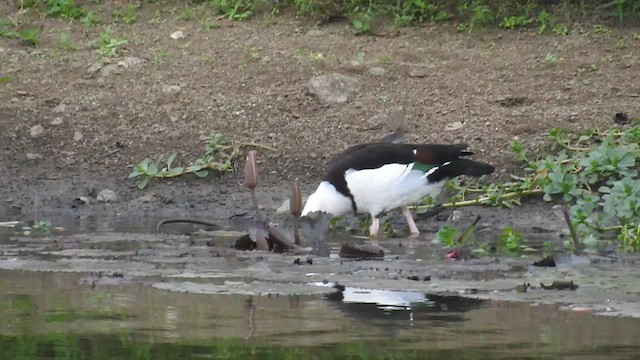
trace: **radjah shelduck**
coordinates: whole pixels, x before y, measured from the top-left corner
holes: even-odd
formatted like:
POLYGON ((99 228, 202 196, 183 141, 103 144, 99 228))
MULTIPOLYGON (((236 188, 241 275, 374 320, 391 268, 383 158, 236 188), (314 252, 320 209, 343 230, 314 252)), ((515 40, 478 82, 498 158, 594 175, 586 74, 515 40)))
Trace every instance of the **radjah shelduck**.
POLYGON ((478 176, 491 174, 494 170, 494 166, 463 158, 474 153, 467 151, 467 144, 442 145, 430 144, 402 144, 381 142, 377 143, 362 144, 351 147, 331 160, 327 165, 323 179, 316 190, 308 199, 301 215, 317 211, 327 212, 335 216, 350 213, 369 213, 372 219, 369 234, 373 237, 377 236, 379 229, 379 217, 382 212, 400 208, 405 218, 412 236, 417 236, 419 232, 408 206, 427 195, 436 196, 447 180, 461 175, 478 176))

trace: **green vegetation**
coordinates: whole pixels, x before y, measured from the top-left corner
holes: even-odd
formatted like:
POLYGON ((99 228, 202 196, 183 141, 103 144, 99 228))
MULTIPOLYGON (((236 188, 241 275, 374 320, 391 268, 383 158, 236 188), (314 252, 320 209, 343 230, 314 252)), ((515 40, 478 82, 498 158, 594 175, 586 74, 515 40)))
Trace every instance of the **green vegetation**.
POLYGON ((151 158, 145 158, 141 162, 134 166, 133 171, 129 174, 128 178, 138 178, 137 183, 138 188, 143 189, 147 187, 152 179, 172 178, 188 174, 193 174, 199 177, 205 177, 209 175, 209 170, 219 174, 234 170, 236 162, 242 153, 240 149, 244 147, 258 147, 270 150, 276 150, 267 146, 251 143, 245 143, 237 145, 232 144, 219 133, 213 133, 204 140, 205 154, 201 157, 192 162, 187 166, 172 166, 178 154, 174 153, 167 155, 161 154, 151 158))
MULTIPOLYGON (((640 124, 623 128, 611 128, 603 131, 590 129, 580 134, 573 134, 557 127, 549 132, 551 143, 549 147, 531 153, 524 142, 516 140, 511 143, 511 150, 517 159, 524 164, 525 175, 511 177, 511 181, 481 185, 463 185, 458 181, 449 182, 448 189, 454 193, 443 206, 448 207, 471 205, 483 205, 513 207, 521 204, 521 198, 540 194, 545 201, 567 204, 581 246, 587 251, 597 251, 613 241, 617 241, 625 251, 640 252, 640 182, 638 170, 640 166, 640 124)), ((505 228, 505 234, 500 238, 501 246, 510 252, 519 249, 521 235, 505 228)), ((431 199, 426 199, 427 204, 416 208, 423 212, 434 206, 431 199)), ((565 247, 574 248, 575 244, 567 240, 565 247)), ((447 235, 450 230, 444 229, 442 234, 447 235)))
POLYGON ((99 39, 95 43, 99 53, 103 57, 115 57, 119 55, 122 49, 121 48, 129 43, 129 40, 125 37, 116 37, 115 31, 109 28, 99 34, 99 39))
MULTIPOLYGON (((381 0, 296 0, 284 1, 244 0, 201 0, 190 2, 154 1, 162 7, 150 21, 157 23, 163 13, 178 14, 178 18, 185 21, 198 18, 203 22, 211 10, 231 21, 246 20, 258 14, 272 17, 288 9, 299 15, 314 18, 326 18, 340 16, 348 18, 357 34, 369 34, 374 32, 374 19, 381 18, 392 19, 394 24, 399 27, 423 23, 453 23, 458 31, 472 31, 476 28, 493 26, 506 29, 536 28, 541 35, 549 32, 559 36, 567 36, 571 30, 568 24, 581 20, 598 21, 611 26, 637 25, 640 18, 640 0, 603 0, 588 2, 582 1, 578 2, 565 0, 553 5, 546 1, 516 0, 501 1, 495 0, 401 0, 397 1, 381 0)), ((48 16, 80 21, 86 27, 96 25, 101 21, 92 10, 86 9, 92 5, 74 0, 25 0, 20 3, 23 8, 35 9, 48 16)), ((140 4, 131 3, 110 13, 113 21, 129 25, 138 21, 140 4)), ((605 33, 608 27, 600 24, 601 28, 594 28, 594 33, 605 33)), ((216 24, 209 20, 206 24, 216 24)))

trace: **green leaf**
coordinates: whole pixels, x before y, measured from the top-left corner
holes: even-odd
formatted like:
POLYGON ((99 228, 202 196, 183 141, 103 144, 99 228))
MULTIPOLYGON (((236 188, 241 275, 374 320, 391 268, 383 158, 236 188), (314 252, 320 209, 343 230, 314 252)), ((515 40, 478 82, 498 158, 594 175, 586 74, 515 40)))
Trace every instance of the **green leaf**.
POLYGON ((195 175, 201 178, 203 178, 207 176, 208 175, 208 171, 206 170, 201 170, 193 173, 195 174, 195 175))
POLYGON ((150 177, 145 177, 139 181, 137 185, 137 186, 139 189, 143 189, 147 187, 150 181, 150 177))
POLYGON ((170 154, 167 160, 167 167, 170 168, 172 163, 175 159, 177 155, 177 153, 173 152, 175 153, 170 154))
POLYGON ((152 176, 156 175, 159 171, 159 170, 155 164, 149 164, 147 169, 146 173, 148 176, 152 176))
POLYGON ((133 178, 141 175, 144 174, 140 172, 136 170, 135 170, 130 173, 129 172, 128 178, 133 178))
POLYGON ((169 175, 174 176, 179 175, 184 173, 184 168, 182 167, 175 167, 177 168, 172 168, 167 171, 166 173, 169 175))
POLYGON ((13 80, 12 79, 11 77, 10 77, 0 77, 0 84, 7 83, 13 80))
POLYGON ((185 172, 194 172, 194 173, 207 168, 207 165, 205 164, 193 164, 195 165, 191 165, 186 168, 185 172))

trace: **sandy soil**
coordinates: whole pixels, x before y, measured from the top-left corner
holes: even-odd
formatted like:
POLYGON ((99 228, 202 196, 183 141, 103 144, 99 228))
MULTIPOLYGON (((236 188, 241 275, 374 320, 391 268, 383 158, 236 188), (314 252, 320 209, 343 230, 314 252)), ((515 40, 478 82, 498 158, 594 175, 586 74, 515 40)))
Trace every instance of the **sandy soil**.
MULTIPOLYGON (((0 217, 32 216, 36 211, 62 213, 113 212, 206 213, 217 219, 249 208, 240 173, 230 173, 202 180, 191 176, 152 185, 140 192, 126 176, 143 157, 176 151, 182 165, 201 156, 204 136, 218 131, 235 144, 251 142, 274 147, 277 151, 260 149, 261 193, 265 207, 274 208, 287 197, 290 180, 297 179, 308 194, 322 174, 323 164, 332 156, 351 145, 380 138, 391 132, 380 116, 401 105, 404 109, 409 127, 407 142, 468 142, 479 158, 497 166, 496 178, 518 170, 507 151, 509 141, 518 136, 538 144, 550 128, 560 126, 572 129, 611 126, 614 113, 622 111, 637 117, 640 113, 640 45, 634 28, 597 31, 589 25, 576 25, 567 37, 541 36, 533 30, 459 33, 448 27, 421 27, 397 30, 379 29, 385 36, 355 36, 347 23, 331 23, 321 27, 291 16, 258 17, 248 22, 232 23, 219 19, 219 28, 205 30, 201 24, 207 13, 186 21, 178 13, 160 12, 157 5, 143 4, 133 25, 114 22, 89 28, 57 18, 41 18, 30 12, 21 16, 40 28, 40 44, 37 50, 17 40, 0 38, 1 75, 12 77, 11 83, 0 85, 0 172, 0 217), (334 73, 352 76, 362 85, 353 100, 344 104, 327 104, 308 94, 305 84, 313 76, 334 73), (109 27, 129 39, 120 56, 104 63, 92 43, 109 27), (115 190, 119 203, 71 208, 75 197, 88 194, 92 188, 115 190), (61 33, 68 34, 73 51, 58 48, 61 33), (151 202, 135 201, 150 192, 159 196, 151 202), (180 29, 186 36, 176 41, 169 36, 180 29), (43 130, 34 135, 30 130, 39 124, 43 130)), ((102 19, 110 19, 115 2, 92 8, 102 19)), ((19 18, 12 6, 3 2, 0 12, 19 18)))

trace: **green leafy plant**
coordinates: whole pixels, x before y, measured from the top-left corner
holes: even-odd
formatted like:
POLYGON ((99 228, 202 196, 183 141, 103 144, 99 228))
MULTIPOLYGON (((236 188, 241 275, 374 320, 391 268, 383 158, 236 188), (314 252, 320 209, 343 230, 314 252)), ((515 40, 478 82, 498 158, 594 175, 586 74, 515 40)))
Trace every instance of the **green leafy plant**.
POLYGON ((94 11, 88 11, 85 15, 85 16, 80 19, 81 24, 86 27, 91 27, 96 25, 100 23, 101 22, 100 18, 96 16, 93 12, 94 11))
POLYGON ((63 50, 72 51, 76 50, 76 47, 71 44, 69 36, 67 33, 61 33, 59 37, 58 43, 58 47, 63 50))
POLYGON ((535 21, 535 19, 529 18, 525 16, 509 16, 511 17, 506 17, 500 22, 498 26, 502 28, 508 29, 512 29, 526 27, 535 21))
POLYGON ((121 21, 127 25, 131 25, 137 21, 137 10, 139 9, 140 5, 129 3, 124 10, 117 9, 112 12, 112 17, 117 21, 121 21))
POLYGON ((198 177, 204 177, 208 176, 210 171, 220 174, 230 171, 233 171, 235 163, 241 154, 240 149, 244 147, 259 147, 271 150, 276 150, 267 146, 251 143, 245 143, 238 145, 233 145, 219 133, 213 133, 204 140, 205 154, 201 157, 190 163, 186 166, 172 166, 178 154, 174 153, 167 155, 161 154, 153 158, 145 158, 133 167, 133 171, 128 176, 128 178, 137 178, 136 183, 139 189, 145 189, 153 178, 172 178, 188 174, 193 174, 198 177))
POLYGON ((34 230, 38 232, 43 235, 47 235, 50 234, 52 226, 51 222, 47 220, 43 220, 41 221, 37 221, 30 227, 34 230))
POLYGON ((518 254, 524 251, 535 251, 529 247, 528 247, 523 244, 525 240, 523 234, 516 231, 512 227, 507 227, 503 229, 503 232, 499 236, 499 242, 498 249, 509 254, 518 254))
POLYGON ((238 21, 246 20, 252 16, 255 9, 255 3, 251 0, 208 0, 218 11, 220 13, 229 19, 229 20, 238 21))
POLYGON ((457 246, 456 240, 458 233, 456 228, 449 225, 443 225, 438 231, 433 241, 435 243, 441 243, 449 247, 453 247, 457 246))
POLYGON ((48 15, 62 17, 72 19, 77 19, 81 18, 85 15, 85 11, 82 7, 77 5, 75 0, 47 0, 45 4, 45 11, 48 15))
POLYGON ((351 17, 351 21, 352 25, 355 29, 357 35, 370 34, 372 31, 372 22, 374 17, 371 11, 364 11, 362 12, 358 12, 354 13, 351 17))
POLYGON ((118 38, 115 34, 115 31, 110 28, 100 33, 97 45, 99 54, 103 57, 117 57, 120 53, 123 46, 128 44, 129 40, 125 37, 118 38))
POLYGON ((216 20, 209 18, 207 18, 203 20, 203 28, 206 30, 211 30, 216 29, 220 27, 220 25, 216 20))

